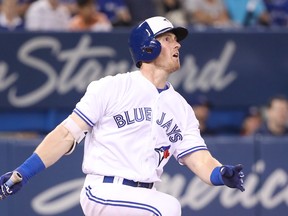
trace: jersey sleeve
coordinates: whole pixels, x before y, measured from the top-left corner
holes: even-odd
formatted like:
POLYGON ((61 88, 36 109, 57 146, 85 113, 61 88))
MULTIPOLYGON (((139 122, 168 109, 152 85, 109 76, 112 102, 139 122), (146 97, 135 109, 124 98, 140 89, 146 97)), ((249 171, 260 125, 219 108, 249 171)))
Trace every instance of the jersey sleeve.
POLYGON ((199 121, 197 119, 193 110, 189 104, 186 104, 186 110, 185 108, 186 118, 184 119, 184 123, 183 140, 177 146, 175 153, 174 151, 174 156, 181 165, 182 163, 182 158, 187 155, 200 150, 208 150, 205 142, 200 133, 199 125, 199 121))
POLYGON ((93 127, 98 120, 104 115, 108 105, 109 101, 113 100, 113 87, 113 78, 109 76, 99 80, 91 82, 88 86, 84 95, 81 99, 76 105, 75 109, 72 111, 74 112, 80 116, 89 126, 93 127))

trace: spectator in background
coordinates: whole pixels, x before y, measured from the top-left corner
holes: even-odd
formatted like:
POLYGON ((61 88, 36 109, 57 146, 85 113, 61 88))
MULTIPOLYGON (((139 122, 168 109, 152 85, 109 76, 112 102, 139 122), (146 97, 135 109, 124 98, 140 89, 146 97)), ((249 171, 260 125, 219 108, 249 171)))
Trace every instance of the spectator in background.
POLYGON ((288 135, 288 130, 287 126, 288 118, 288 101, 286 97, 281 95, 279 95, 271 98, 268 103, 265 111, 265 118, 263 123, 260 127, 255 133, 256 134, 278 136, 288 135))
POLYGON ((246 136, 250 136, 254 134, 256 130, 258 130, 262 123, 262 115, 260 111, 257 107, 254 106, 249 108, 248 112, 243 121, 241 129, 241 134, 239 135, 246 136))
POLYGON ((188 24, 187 16, 186 16, 184 8, 183 10, 182 0, 159 0, 157 8, 158 8, 158 13, 170 20, 172 22, 179 26, 187 26, 188 24))
MULTIPOLYGON (((38 1, 36 0, 18 0, 16 1, 17 3, 17 7, 18 15, 22 18, 24 18, 24 16, 27 10, 33 2, 38 1)), ((4 1, 5 0, 0 0, 0 10, 1 12, 2 5, 4 1)))
POLYGON ((267 25, 269 21, 269 17, 266 11, 265 4, 264 6, 263 0, 224 0, 225 5, 231 20, 233 21, 235 26, 242 27, 252 26, 263 25, 267 25))
POLYGON ((188 16, 189 22, 196 26, 215 27, 221 27, 219 28, 227 27, 231 27, 231 22, 226 10, 225 6, 222 1, 223 0, 183 0, 184 7, 188 16))
POLYGON ((26 23, 26 29, 32 31, 63 31, 68 30, 69 21, 71 16, 69 10, 57 0, 39 0, 37 1, 32 3, 28 9, 26 13, 25 19, 26 23))
POLYGON ((100 12, 96 10, 96 8, 94 4, 94 0, 77 0, 78 11, 76 15, 72 18, 69 25, 69 29, 73 31, 109 31, 112 29, 112 25, 110 21, 107 17, 106 14, 100 12))
POLYGON ((263 0, 266 6, 269 16, 269 25, 272 27, 288 27, 288 0, 263 0))
POLYGON ((113 26, 127 26, 131 25, 131 15, 129 10, 127 6, 124 1, 125 0, 97 0, 97 3, 99 7, 99 11, 106 14, 113 26))
POLYGON ((71 16, 74 16, 77 12, 77 8, 78 10, 76 0, 58 0, 61 5, 65 6, 68 10, 71 16))
POLYGON ((36 0, 18 0, 18 15, 23 19, 24 19, 26 12, 30 6, 33 2, 38 1, 36 0))
POLYGON ((0 31, 11 31, 24 30, 24 23, 23 19, 19 16, 18 11, 18 4, 17 0, 3 0, 1 5, 0 20, 0 31))
POLYGON ((23 19, 24 18, 27 11, 31 4, 36 1, 40 1, 38 0, 18 0, 18 9, 19 17, 20 15, 23 19))
POLYGON ((126 4, 131 15, 131 25, 136 25, 138 24, 149 17, 158 16, 157 5, 157 0, 124 0, 125 4, 126 4))
POLYGON ((191 104, 192 107, 196 117, 198 119, 199 123, 199 127, 201 135, 215 135, 215 131, 208 127, 207 122, 209 117, 211 106, 211 104, 206 97, 202 96, 197 96, 191 104))
MULTIPOLYGON (((124 0, 93 0, 96 10, 105 14, 110 21, 113 26, 130 26, 131 24, 131 15, 129 10, 124 0)), ((67 7, 73 17, 75 15, 78 13, 78 9, 77 0, 60 0, 61 3, 67 7)))

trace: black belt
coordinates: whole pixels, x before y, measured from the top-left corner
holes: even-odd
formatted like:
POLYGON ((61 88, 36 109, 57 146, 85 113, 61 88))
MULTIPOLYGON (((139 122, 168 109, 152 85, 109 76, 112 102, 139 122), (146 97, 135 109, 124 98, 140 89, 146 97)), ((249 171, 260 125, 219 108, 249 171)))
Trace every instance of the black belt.
MULTIPOLYGON (((135 187, 139 187, 151 189, 153 187, 154 183, 137 182, 133 181, 134 180, 129 180, 124 178, 122 184, 125 185, 135 187)), ((114 180, 114 176, 104 176, 103 181, 103 183, 113 183, 114 180)))

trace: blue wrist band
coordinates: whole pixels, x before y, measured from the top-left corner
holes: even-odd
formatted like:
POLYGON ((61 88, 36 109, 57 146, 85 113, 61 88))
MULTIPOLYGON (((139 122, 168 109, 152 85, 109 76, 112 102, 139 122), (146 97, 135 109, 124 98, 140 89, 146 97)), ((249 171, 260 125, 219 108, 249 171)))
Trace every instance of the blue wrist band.
POLYGON ((33 153, 25 162, 16 169, 22 176, 23 180, 22 181, 24 184, 28 182, 30 178, 37 174, 46 168, 43 162, 39 156, 35 153, 33 153))
POLYGON ((220 172, 220 168, 222 167, 217 166, 219 167, 215 167, 212 172, 210 176, 210 180, 212 184, 216 186, 223 185, 224 185, 224 183, 222 179, 221 173, 220 172))

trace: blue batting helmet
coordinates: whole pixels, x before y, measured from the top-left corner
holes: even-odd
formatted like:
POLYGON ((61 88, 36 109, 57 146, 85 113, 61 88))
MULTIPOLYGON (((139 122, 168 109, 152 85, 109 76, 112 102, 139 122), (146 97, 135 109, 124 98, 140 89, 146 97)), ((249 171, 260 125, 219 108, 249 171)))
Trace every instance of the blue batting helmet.
POLYGON ((177 41, 181 41, 187 36, 188 32, 187 28, 181 27, 174 27, 170 21, 164 17, 157 16, 147 19, 132 30, 130 36, 128 43, 129 43, 129 49, 133 60, 137 67, 140 68, 142 62, 150 62, 157 58, 161 51, 161 46, 160 42, 155 37, 166 32, 171 32, 175 34, 177 38, 177 41))

